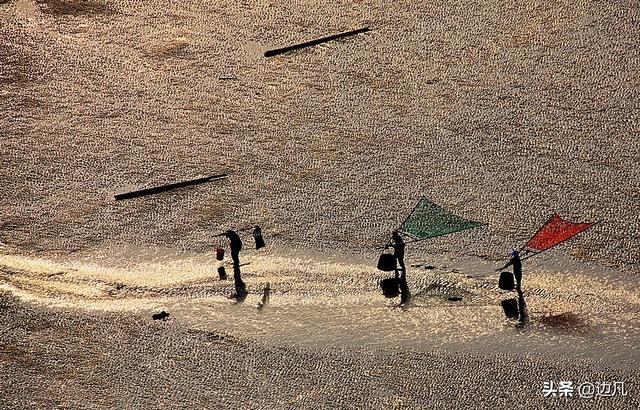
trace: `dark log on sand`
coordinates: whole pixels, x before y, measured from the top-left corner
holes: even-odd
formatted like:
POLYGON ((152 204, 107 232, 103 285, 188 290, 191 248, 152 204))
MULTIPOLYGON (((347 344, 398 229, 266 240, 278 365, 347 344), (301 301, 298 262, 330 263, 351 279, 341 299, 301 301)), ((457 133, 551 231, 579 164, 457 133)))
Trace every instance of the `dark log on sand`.
POLYGON ((198 184, 220 179, 227 178, 229 174, 220 174, 207 177, 192 180, 169 184, 164 185, 156 187, 139 190, 126 193, 120 194, 115 195, 115 200, 118 200, 134 198, 142 196, 154 194, 174 189, 198 184))
POLYGON ((347 32, 337 34, 302 43, 277 49, 269 50, 264 53, 265 57, 270 57, 285 53, 290 51, 297 50, 303 48, 317 45, 323 43, 341 38, 350 36, 366 32, 371 30, 367 27, 347 32))

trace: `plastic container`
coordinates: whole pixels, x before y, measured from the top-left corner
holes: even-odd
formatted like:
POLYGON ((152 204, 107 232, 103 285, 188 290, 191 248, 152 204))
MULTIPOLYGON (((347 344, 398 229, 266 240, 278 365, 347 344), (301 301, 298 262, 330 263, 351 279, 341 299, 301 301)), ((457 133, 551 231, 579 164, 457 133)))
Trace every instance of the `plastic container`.
POLYGON ((388 272, 396 270, 396 259, 393 253, 389 252, 387 247, 380 256, 377 266, 379 270, 388 272))
POLYGON ((216 259, 220 261, 222 261, 224 258, 224 248, 216 248, 216 259))
POLYGON ((499 288, 503 290, 509 291, 514 290, 515 287, 514 276, 512 272, 504 271, 500 274, 499 284, 499 288))

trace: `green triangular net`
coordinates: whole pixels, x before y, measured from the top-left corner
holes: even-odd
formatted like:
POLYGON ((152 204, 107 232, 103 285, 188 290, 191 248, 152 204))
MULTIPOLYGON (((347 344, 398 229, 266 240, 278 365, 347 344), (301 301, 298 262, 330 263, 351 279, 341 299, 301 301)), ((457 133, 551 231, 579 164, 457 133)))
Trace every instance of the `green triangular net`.
POLYGON ((408 234, 417 238, 423 239, 440 236, 480 226, 485 224, 457 216, 426 199, 422 198, 406 220, 399 229, 408 234))

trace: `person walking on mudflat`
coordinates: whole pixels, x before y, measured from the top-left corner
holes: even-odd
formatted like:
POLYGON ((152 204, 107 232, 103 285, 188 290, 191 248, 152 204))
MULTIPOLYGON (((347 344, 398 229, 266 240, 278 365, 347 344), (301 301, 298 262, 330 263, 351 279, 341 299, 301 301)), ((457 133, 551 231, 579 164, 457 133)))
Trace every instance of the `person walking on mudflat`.
POLYGON ((263 237, 262 234, 261 228, 257 225, 255 225, 252 235, 254 237, 256 250, 258 250, 264 247, 265 247, 265 242, 263 237))
POLYGON ((403 239, 397 229, 392 232, 392 245, 394 249, 394 255, 396 259, 398 265, 399 265, 402 272, 401 276, 405 276, 406 272, 405 264, 404 259, 405 247, 405 243, 403 239))
POLYGON ((513 272, 515 279, 516 284, 515 285, 515 290, 521 290, 522 272, 522 263, 520 258, 519 253, 516 249, 512 249, 509 262, 502 267, 496 270, 500 271, 505 269, 510 266, 513 266, 513 272))
POLYGON ((230 241, 231 255, 232 261, 233 259, 233 264, 238 265, 240 264, 239 259, 239 254, 242 249, 242 241, 239 235, 235 231, 231 230, 227 230, 227 231, 221 235, 227 237, 230 241))
POLYGON ((405 243, 401 235, 397 229, 392 232, 392 245, 394 249, 394 256, 397 262, 396 269, 396 279, 397 277, 401 296, 401 306, 407 307, 411 299, 411 294, 408 285, 406 275, 406 268, 404 260, 405 247, 405 243), (397 273, 399 269, 401 273, 397 273))

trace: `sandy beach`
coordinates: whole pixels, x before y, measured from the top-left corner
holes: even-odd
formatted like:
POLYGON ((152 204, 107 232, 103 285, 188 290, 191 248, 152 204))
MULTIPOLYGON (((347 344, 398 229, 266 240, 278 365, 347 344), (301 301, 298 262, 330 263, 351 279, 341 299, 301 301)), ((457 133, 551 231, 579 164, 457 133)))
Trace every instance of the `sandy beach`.
POLYGON ((0 6, 0 409, 217 408, 518 408, 635 409, 639 407, 640 267, 640 190, 638 4, 628 1, 588 2, 353 2, 185 1, 9 0, 0 6), (377 282, 389 275, 375 269, 380 249, 422 195, 458 215, 487 225, 407 246, 408 280, 414 299, 406 310, 382 296, 377 282), (524 290, 530 319, 524 325, 505 318, 499 302, 514 295, 499 289, 496 269, 555 212, 572 221, 598 222, 592 229, 525 263, 524 290), (213 235, 230 228, 243 228, 260 224, 268 247, 256 252, 246 236, 243 275, 250 294, 243 304, 228 299, 234 282, 218 280, 213 249, 226 243, 213 235), (569 381, 575 384, 624 382, 628 394, 599 398, 543 397, 543 383, 569 381), (115 201, 116 193, 227 172, 228 179, 135 199, 115 201), (370 32, 267 59, 266 50, 366 26, 370 32), (272 290, 268 306, 256 307, 267 282, 272 290), (151 315, 165 309, 171 315, 167 321, 152 321, 151 315))

